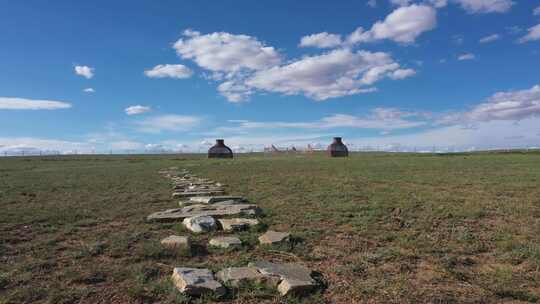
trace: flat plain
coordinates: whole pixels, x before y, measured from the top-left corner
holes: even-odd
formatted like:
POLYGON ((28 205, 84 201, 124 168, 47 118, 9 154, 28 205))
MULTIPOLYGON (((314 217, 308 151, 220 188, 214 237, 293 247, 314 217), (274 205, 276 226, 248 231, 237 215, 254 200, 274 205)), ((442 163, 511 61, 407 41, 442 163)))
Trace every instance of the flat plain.
POLYGON ((0 158, 0 303, 400 303, 517 303, 540 302, 540 152, 517 152, 511 153, 431 154, 353 153, 349 158, 331 159, 322 154, 309 155, 265 156, 261 154, 241 155, 232 160, 209 160, 200 155, 125 156, 81 156, 0 158), (187 169, 195 174, 225 183, 229 194, 244 196, 264 210, 263 228, 293 233, 291 245, 272 248, 257 246, 257 237, 263 229, 256 229, 238 234, 246 245, 239 250, 207 249, 205 244, 215 233, 193 236, 197 249, 194 253, 174 254, 163 251, 158 241, 172 234, 188 235, 180 223, 147 223, 144 218, 153 212, 177 207, 177 201, 171 198, 172 188, 168 180, 156 173, 161 169, 174 166, 187 169), (207 298, 189 299, 176 292, 169 278, 174 266, 210 268, 215 271, 227 266, 243 266, 254 260, 299 262, 318 272, 320 290, 305 298, 281 298, 273 291, 260 286, 247 286, 220 299, 207 298))

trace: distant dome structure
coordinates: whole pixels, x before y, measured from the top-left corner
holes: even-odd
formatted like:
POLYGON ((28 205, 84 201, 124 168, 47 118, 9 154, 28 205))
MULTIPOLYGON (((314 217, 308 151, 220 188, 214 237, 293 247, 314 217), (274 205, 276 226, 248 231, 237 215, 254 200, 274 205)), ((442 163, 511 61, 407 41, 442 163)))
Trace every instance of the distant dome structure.
POLYGON ((216 139, 216 144, 209 149, 208 152, 208 158, 233 158, 233 153, 231 149, 224 144, 224 139, 216 139))
POLYGON ((332 144, 329 145, 327 149, 329 156, 334 157, 348 157, 348 149, 346 145, 342 143, 342 138, 340 137, 334 137, 333 140, 332 144))

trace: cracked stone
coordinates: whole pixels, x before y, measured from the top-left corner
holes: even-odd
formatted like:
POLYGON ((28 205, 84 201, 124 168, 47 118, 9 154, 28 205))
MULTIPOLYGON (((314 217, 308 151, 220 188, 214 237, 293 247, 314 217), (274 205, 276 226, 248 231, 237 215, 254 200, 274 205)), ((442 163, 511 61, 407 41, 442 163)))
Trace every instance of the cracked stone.
POLYGON ((218 296, 223 296, 226 292, 226 290, 222 284, 215 279, 211 271, 207 269, 187 268, 174 268, 172 278, 174 284, 180 292, 188 295, 195 296, 212 293, 218 296))
POLYGON ((267 231, 267 232, 259 237, 259 240, 260 244, 267 245, 277 244, 285 242, 288 242, 290 239, 290 234, 288 233, 272 231, 267 231))
POLYGON ((259 224, 259 221, 257 219, 237 218, 234 218, 230 219, 220 219, 218 220, 223 230, 229 232, 236 231, 240 231, 249 229, 249 227, 254 226, 259 224))

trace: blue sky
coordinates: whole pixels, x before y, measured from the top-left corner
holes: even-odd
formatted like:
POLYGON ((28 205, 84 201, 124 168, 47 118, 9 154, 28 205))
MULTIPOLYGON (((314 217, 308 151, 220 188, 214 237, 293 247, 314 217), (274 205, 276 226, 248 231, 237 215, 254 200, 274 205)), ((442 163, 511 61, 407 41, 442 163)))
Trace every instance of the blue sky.
POLYGON ((260 149, 271 144, 278 146, 327 146, 332 136, 341 136, 352 148, 371 147, 406 150, 431 148, 458 149, 540 146, 540 1, 498 0, 466 0, 266 1, 66 1, 5 1, 0 1, 0 152, 24 150, 51 150, 64 152, 181 150, 204 151, 215 138, 223 138, 238 151, 260 149))

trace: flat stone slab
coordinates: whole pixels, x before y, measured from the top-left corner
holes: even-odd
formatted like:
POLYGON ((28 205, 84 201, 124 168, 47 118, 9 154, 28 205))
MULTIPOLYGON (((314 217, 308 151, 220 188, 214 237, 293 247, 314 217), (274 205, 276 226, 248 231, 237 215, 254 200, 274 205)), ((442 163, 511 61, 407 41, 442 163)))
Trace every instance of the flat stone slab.
POLYGON ((240 231, 249 229, 249 227, 254 226, 259 224, 259 221, 257 219, 237 218, 234 218, 230 219, 217 219, 220 224, 223 230, 229 232, 236 231, 240 231))
POLYGON ((194 216, 196 217, 185 218, 183 221, 184 226, 189 230, 193 232, 198 233, 208 232, 216 229, 217 227, 216 222, 214 218, 210 216, 194 216))
POLYGON ((277 286, 279 282, 275 278, 261 274, 256 267, 232 267, 230 268, 226 268, 220 271, 216 275, 217 279, 225 284, 229 285, 233 287, 239 287, 241 284, 249 282, 250 283, 262 283, 273 287, 277 286))
POLYGON ((201 197, 194 197, 190 198, 191 201, 203 204, 212 204, 225 201, 245 202, 246 201, 243 197, 239 196, 203 196, 201 197))
POLYGON ((189 249, 191 248, 191 244, 190 239, 188 236, 182 236, 172 235, 168 237, 161 240, 161 245, 166 248, 175 250, 182 249, 189 249))
POLYGON ((188 295, 195 296, 212 293, 218 296, 223 296, 226 292, 225 287, 215 279, 211 271, 207 269, 187 268, 174 268, 172 278, 174 284, 180 292, 188 295))
POLYGON ((214 237, 209 241, 209 245, 214 247, 223 248, 227 248, 238 247, 242 245, 242 243, 240 239, 236 237, 214 237))
POLYGON ((173 198, 179 198, 183 197, 185 198, 189 197, 204 196, 208 196, 212 195, 221 194, 225 191, 221 190, 213 190, 211 191, 192 191, 174 192, 172 195, 173 198))
POLYGON ((189 217, 200 216, 213 216, 217 217, 235 215, 257 215, 261 213, 261 211, 256 205, 250 204, 227 204, 219 205, 221 204, 206 205, 198 204, 175 209, 171 209, 151 214, 147 218, 148 221, 170 221, 181 220, 189 217))
POLYGON ((267 245, 277 244, 290 241, 290 234, 288 233, 272 231, 267 231, 267 232, 259 237, 259 240, 260 244, 267 245))
POLYGON ((258 269, 258 271, 264 275, 279 277, 281 281, 278 286, 278 290, 281 295, 302 295, 316 288, 316 283, 311 276, 312 272, 310 269, 302 265, 294 263, 289 263, 279 264, 263 261, 253 262, 248 264, 249 267, 253 267, 258 269))

